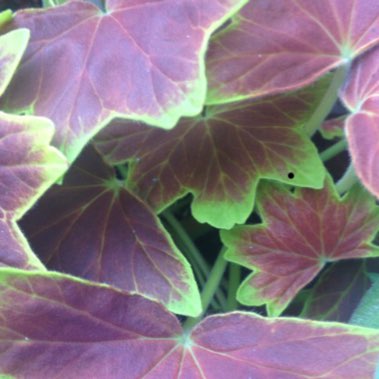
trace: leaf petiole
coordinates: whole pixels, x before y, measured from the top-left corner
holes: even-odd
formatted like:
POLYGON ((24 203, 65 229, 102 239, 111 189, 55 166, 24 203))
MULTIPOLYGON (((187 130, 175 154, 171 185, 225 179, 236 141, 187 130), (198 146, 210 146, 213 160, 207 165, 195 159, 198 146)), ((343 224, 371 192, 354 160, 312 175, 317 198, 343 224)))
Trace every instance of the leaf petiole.
MULTIPOLYGON (((206 278, 208 278, 210 274, 210 269, 208 264, 203 257, 201 253, 197 248, 192 240, 183 227, 169 209, 166 209, 162 214, 163 217, 170 226, 174 233, 177 241, 183 249, 186 256, 189 260, 202 288, 205 286, 206 278)), ((216 298, 221 308, 224 309, 226 306, 226 301, 225 297, 221 291, 217 291, 216 298)), ((213 305, 217 307, 214 303, 213 305)))
POLYGON ((305 132, 311 137, 317 130, 329 114, 337 100, 339 95, 339 91, 345 80, 350 68, 350 64, 343 64, 334 71, 332 80, 326 92, 321 101, 312 115, 307 122, 304 127, 305 132))
POLYGON ((347 143, 345 139, 343 139, 326 149, 320 153, 320 157, 323 162, 325 162, 333 158, 347 148, 347 143))
POLYGON ((238 302, 236 298, 237 291, 241 281, 241 266, 233 263, 229 263, 229 281, 228 285, 227 304, 225 310, 226 311, 232 311, 236 310, 238 306, 238 302))
POLYGON ((201 320, 218 289, 228 263, 225 259, 224 254, 226 249, 224 246, 220 251, 215 263, 210 273, 210 274, 201 294, 201 299, 203 310, 202 314, 195 318, 188 318, 183 326, 184 330, 189 330, 201 320))
POLYGON ((354 168, 352 163, 351 162, 349 166, 347 169, 341 179, 335 185, 338 192, 341 195, 349 190, 358 180, 357 176, 356 176, 354 168))

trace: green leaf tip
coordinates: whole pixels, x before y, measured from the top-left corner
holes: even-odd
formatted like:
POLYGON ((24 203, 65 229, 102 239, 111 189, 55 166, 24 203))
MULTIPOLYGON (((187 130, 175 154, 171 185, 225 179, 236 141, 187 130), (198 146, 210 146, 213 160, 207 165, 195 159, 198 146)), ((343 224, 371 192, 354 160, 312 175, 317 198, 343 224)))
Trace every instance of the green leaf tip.
MULTIPOLYGON (((28 29, 22 28, 7 33, 1 36, 0 37, 0 96, 2 95, 10 82, 21 60, 21 58, 25 51, 30 37, 30 33, 28 29)), ((1 18, 0 20, 0 27, 1 25, 1 18)))

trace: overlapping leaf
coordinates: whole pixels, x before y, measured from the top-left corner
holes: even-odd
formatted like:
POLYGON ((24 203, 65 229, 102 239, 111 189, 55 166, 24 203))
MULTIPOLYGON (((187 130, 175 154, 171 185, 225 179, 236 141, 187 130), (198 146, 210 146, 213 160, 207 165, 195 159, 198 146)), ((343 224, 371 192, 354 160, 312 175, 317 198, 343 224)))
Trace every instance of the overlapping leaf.
POLYGON ((243 223, 252 211, 256 187, 260 178, 270 178, 297 185, 321 188, 324 177, 324 169, 314 147, 301 129, 315 109, 330 79, 326 78, 313 86, 293 94, 279 96, 255 102, 244 102, 206 108, 206 115, 191 119, 183 119, 173 131, 153 129, 143 125, 129 123, 125 125, 123 121, 116 121, 97 137, 96 146, 110 163, 119 163, 128 160, 131 164, 129 181, 131 186, 159 212, 180 197, 189 192, 194 195, 192 210, 195 217, 201 222, 207 222, 217 227, 230 228, 236 223, 243 223))
POLYGON ((64 158, 56 149, 49 146, 54 130, 52 123, 48 120, 43 118, 8 115, 0 112, 0 265, 8 265, 20 267, 37 267, 42 268, 41 264, 31 251, 25 239, 19 230, 16 222, 35 202, 41 195, 65 170, 67 166, 64 158))
POLYGON ((299 189, 293 195, 283 186, 265 183, 260 188, 257 200, 260 214, 265 223, 258 225, 237 227, 230 231, 223 231, 221 236, 228 249, 225 256, 229 260, 255 270, 242 284, 237 295, 240 302, 245 304, 256 305, 266 304, 269 315, 278 315, 283 311, 299 290, 312 280, 319 272, 326 262, 352 258, 379 256, 379 248, 371 243, 379 226, 379 211, 370 195, 357 185, 341 200, 336 193, 329 176, 323 190, 299 189))
POLYGON ((342 100, 352 113, 347 119, 345 128, 347 136, 349 147, 356 173, 360 180, 370 192, 379 198, 379 154, 378 156, 379 142, 379 48, 376 47, 361 57, 353 67, 349 81, 345 87, 342 94, 342 100))
POLYGON ((105 164, 93 149, 86 149, 66 175, 63 185, 51 188, 34 208, 22 220, 21 225, 33 249, 49 269, 68 273, 96 281, 108 283, 129 291, 135 291, 163 302, 171 311, 182 314, 197 316, 201 310, 200 297, 190 266, 175 246, 151 210, 140 200, 123 188, 114 175, 113 169, 105 164))
POLYGON ((237 312, 220 316, 208 317, 190 332, 183 332, 177 319, 160 305, 137 295, 127 294, 105 286, 79 280, 65 275, 54 273, 37 274, 13 269, 1 269, 0 274, 0 363, 1 373, 34 379, 43 377, 90 378, 119 379, 160 378, 171 379, 200 378, 215 379, 244 378, 297 379, 315 377, 330 379, 372 379, 379 354, 379 331, 333 323, 325 323, 286 319, 266 319, 253 314, 237 312))
POLYGON ((208 56, 208 77, 210 81, 209 103, 226 102, 248 97, 252 97, 292 90, 308 84, 329 70, 347 62, 379 42, 379 2, 375 0, 320 0, 316 1, 302 0, 255 0, 249 2, 232 20, 231 24, 212 39, 208 56))
POLYGON ((308 296, 303 310, 300 316, 303 318, 308 318, 325 321, 331 321, 348 322, 355 309, 370 286, 370 280, 367 274, 365 261, 359 262, 350 260, 336 263, 327 270, 324 274, 320 276, 317 283, 308 296))
POLYGON ((89 139, 113 117, 118 116, 136 119, 165 128, 172 128, 181 116, 191 116, 200 112, 205 98, 206 86, 204 56, 210 34, 232 13, 242 6, 246 0, 207 0, 181 1, 173 0, 159 1, 107 0, 105 13, 88 1, 72 1, 62 6, 40 10, 27 10, 18 12, 6 30, 22 27, 30 28, 32 37, 25 56, 3 103, 10 110, 28 110, 38 115, 47 116, 55 122, 57 131, 54 137, 54 145, 60 148, 72 162, 89 139))
MULTIPOLYGON (((43 268, 41 264, 31 251, 25 239, 15 223, 36 200, 63 172, 66 168, 65 160, 57 151, 49 146, 54 130, 52 123, 46 119, 34 117, 23 117, 8 115, 0 111, 0 266, 7 265, 26 268, 33 267, 43 268)), ((29 38, 29 33, 26 29, 10 32, 0 37, 0 97, 4 91, 16 69, 29 38)), ((9 17, 8 13, 2 12, 1 19, 9 17)))

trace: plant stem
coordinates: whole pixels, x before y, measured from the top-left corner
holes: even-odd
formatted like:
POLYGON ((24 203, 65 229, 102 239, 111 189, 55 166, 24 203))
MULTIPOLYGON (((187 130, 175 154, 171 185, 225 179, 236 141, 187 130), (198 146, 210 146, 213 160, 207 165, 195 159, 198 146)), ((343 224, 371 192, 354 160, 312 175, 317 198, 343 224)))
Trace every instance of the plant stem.
POLYGON ((201 298, 203 310, 201 314, 195 318, 188 318, 183 326, 184 330, 189 330, 201 320, 208 307, 217 291, 223 276, 228 263, 224 258, 225 246, 220 251, 215 263, 210 273, 210 274, 201 294, 201 298))
MULTIPOLYGON (((162 214, 162 215, 175 233, 175 235, 180 242, 179 242, 183 247, 183 249, 193 268, 199 281, 201 288, 204 288, 206 279, 210 274, 210 269, 208 263, 204 259, 202 255, 193 242, 185 230, 168 208, 162 214)), ((226 305, 226 301, 225 297, 221 291, 217 291, 216 296, 219 306, 214 302, 211 304, 216 308, 224 308, 226 305)))
POLYGON ((329 114, 332 109, 338 98, 340 88, 344 82, 350 67, 350 64, 343 64, 335 70, 330 85, 318 106, 306 124, 304 128, 305 132, 310 136, 314 134, 329 114))
POLYGON ((352 163, 351 162, 348 168, 345 172, 341 179, 336 183, 336 188, 339 194, 341 195, 350 189, 358 180, 358 179, 355 173, 354 168, 352 163))
POLYGON ((237 290, 240 284, 241 278, 241 266, 238 265, 233 263, 229 263, 229 285, 227 299, 227 307, 226 305, 225 311, 232 311, 236 310, 238 306, 238 302, 236 298, 237 290))
POLYGON ((208 277, 209 273, 209 265, 204 259, 202 255, 184 229, 181 224, 177 220, 170 210, 165 210, 162 214, 163 216, 170 225, 175 232, 178 238, 181 240, 193 262, 198 268, 204 278, 208 277))
POLYGON ((320 157, 323 162, 327 161, 331 159, 343 151, 347 148, 347 143, 345 139, 342 139, 322 152, 320 153, 320 157))

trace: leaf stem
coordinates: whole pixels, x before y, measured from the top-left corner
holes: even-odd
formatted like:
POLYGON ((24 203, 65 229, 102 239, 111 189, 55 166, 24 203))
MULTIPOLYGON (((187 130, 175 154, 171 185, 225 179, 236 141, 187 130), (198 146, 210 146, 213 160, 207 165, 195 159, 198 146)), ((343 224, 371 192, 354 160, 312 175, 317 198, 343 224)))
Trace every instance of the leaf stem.
POLYGON ((195 318, 188 318, 185 322, 183 326, 184 330, 189 330, 201 320, 219 287, 221 281, 225 271, 228 263, 224 257, 224 253, 226 249, 223 247, 220 251, 215 263, 210 273, 210 274, 201 294, 201 298, 202 304, 203 309, 202 314, 195 318))
POLYGON ((347 143, 345 139, 343 139, 326 149, 320 153, 320 157, 323 162, 330 160, 343 151, 347 149, 347 143))
POLYGON ((167 209, 161 214, 170 225, 175 232, 177 236, 182 242, 185 247, 188 254, 193 262, 198 268, 201 273, 202 277, 204 278, 208 277, 209 273, 209 265, 204 259, 202 255, 184 229, 181 224, 177 221, 176 217, 172 214, 170 210, 167 209))
POLYGON ((339 91, 345 80, 349 70, 350 66, 349 64, 343 64, 334 71, 333 77, 329 86, 325 94, 314 112, 306 124, 304 128, 305 132, 310 136, 314 134, 329 114, 337 100, 339 95, 339 91))
POLYGON ((225 309, 225 311, 232 311, 236 310, 238 306, 238 302, 236 298, 237 291, 241 281, 241 266, 238 265, 233 263, 229 263, 229 284, 227 298, 227 305, 225 309))
POLYGON ((358 179, 355 173, 354 167, 352 163, 351 162, 349 166, 342 177, 336 184, 336 188, 339 194, 341 195, 349 190, 358 180, 358 179))
MULTIPOLYGON (((169 209, 167 209, 161 214, 167 222, 175 233, 175 236, 183 248, 195 272, 202 289, 206 285, 205 283, 210 274, 210 268, 208 264, 203 257, 201 253, 197 248, 188 234, 169 209)), ((220 307, 223 308, 226 306, 226 301, 225 297, 221 291, 217 291, 216 298, 218 302, 220 307)), ((213 303, 214 306, 217 307, 217 303, 213 303)))

